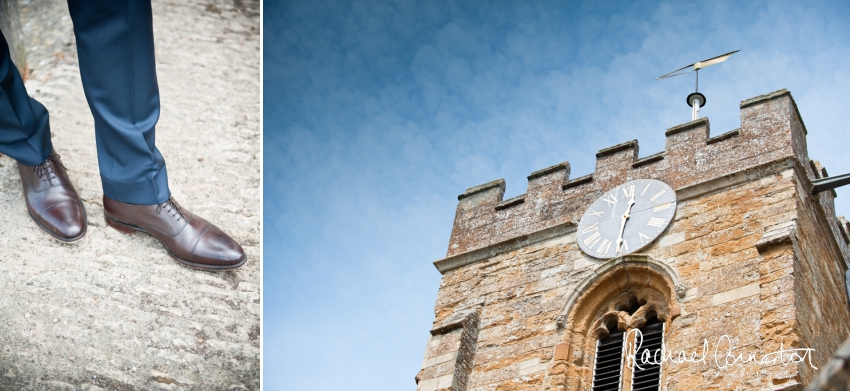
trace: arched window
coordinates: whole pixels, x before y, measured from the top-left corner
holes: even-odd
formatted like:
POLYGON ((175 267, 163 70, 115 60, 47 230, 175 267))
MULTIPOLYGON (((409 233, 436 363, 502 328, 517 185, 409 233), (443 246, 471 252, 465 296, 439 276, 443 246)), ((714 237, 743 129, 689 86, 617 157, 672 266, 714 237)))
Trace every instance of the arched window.
POLYGON ((654 298, 655 294, 644 291, 637 294, 628 294, 626 299, 615 300, 614 311, 609 311, 603 315, 596 330, 598 336, 594 358, 592 391, 618 391, 622 390, 641 391, 656 391, 660 389, 661 359, 661 350, 663 342, 664 324, 659 318, 655 309, 659 307, 655 299, 651 305, 647 297, 654 298), (634 353, 634 360, 627 360, 625 356, 634 353), (633 332, 636 328, 640 333, 633 332), (624 387, 627 382, 630 386, 624 387))
POLYGON ((627 256, 599 266, 600 271, 576 286, 556 322, 559 327, 562 341, 555 347, 554 362, 549 373, 549 382, 564 390, 589 390, 636 391, 659 390, 664 382, 661 350, 672 319, 680 314, 678 299, 684 297, 686 290, 678 274, 669 267, 646 257, 627 256))

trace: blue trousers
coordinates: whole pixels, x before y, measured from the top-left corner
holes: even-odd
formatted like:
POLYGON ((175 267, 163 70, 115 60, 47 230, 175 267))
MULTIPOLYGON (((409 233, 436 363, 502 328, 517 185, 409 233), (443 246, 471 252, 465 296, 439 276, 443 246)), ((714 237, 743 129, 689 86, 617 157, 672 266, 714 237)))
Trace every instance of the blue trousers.
MULTIPOLYGON (((104 195, 115 200, 132 204, 157 204, 166 201, 170 196, 164 159, 155 145, 155 128, 160 112, 159 95, 156 77, 151 5, 149 0, 69 0, 68 4, 74 27, 82 82, 86 98, 94 119, 99 168, 104 195)), ((0 151, 25 165, 35 165, 45 161, 52 149, 49 115, 45 107, 27 94, 21 77, 11 60, 8 44, 0 32, 0 135, 0 151)))

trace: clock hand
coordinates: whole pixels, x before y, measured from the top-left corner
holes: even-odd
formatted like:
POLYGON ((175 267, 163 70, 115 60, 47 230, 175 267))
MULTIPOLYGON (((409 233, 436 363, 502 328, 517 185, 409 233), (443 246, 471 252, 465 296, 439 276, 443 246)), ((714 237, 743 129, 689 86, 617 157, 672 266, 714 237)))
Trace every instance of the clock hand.
POLYGON ((630 209, 635 204, 634 194, 629 201, 627 206, 627 210, 625 212, 622 217, 621 227, 619 232, 619 236, 617 240, 617 244, 616 253, 620 253, 624 230, 626 223, 630 216, 630 209))
POLYGON ((616 242, 616 244, 617 242, 616 253, 620 253, 620 250, 623 239, 622 238, 627 217, 625 216, 627 215, 623 215, 622 218, 621 227, 619 232, 619 236, 616 242))

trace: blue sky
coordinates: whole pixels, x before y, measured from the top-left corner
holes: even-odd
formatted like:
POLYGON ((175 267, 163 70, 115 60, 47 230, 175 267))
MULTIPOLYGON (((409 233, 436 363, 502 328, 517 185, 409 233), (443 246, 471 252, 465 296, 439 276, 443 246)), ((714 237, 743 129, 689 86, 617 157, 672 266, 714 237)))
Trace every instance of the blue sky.
MULTIPOLYGON (((783 88, 791 90, 807 126, 810 156, 822 162, 832 175, 850 172, 850 160, 845 157, 850 132, 844 100, 850 88, 850 2, 727 2, 409 1, 267 1, 264 10, 264 351, 265 385, 267 390, 413 390, 431 325, 440 275, 431 262, 445 256, 458 196, 467 188, 499 178, 507 180, 506 198, 524 193, 530 172, 569 160, 573 178, 593 172, 596 150, 638 138, 641 157, 664 150, 665 129, 690 121, 690 109, 683 101, 693 89, 693 75, 655 81, 657 76, 687 64, 741 48, 728 62, 700 71, 700 90, 709 98, 700 115, 710 118, 712 136, 740 127, 739 101, 783 88)), ((850 216, 850 189, 839 189, 838 212, 850 216)))

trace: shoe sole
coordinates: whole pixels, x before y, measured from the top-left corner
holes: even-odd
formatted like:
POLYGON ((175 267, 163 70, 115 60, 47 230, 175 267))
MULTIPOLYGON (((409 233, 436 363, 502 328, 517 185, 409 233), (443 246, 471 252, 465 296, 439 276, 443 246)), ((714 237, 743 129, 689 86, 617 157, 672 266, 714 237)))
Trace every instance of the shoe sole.
MULTIPOLYGON (((238 268, 247 262, 247 254, 243 255, 242 259, 236 264, 223 266, 208 265, 191 262, 183 259, 175 255, 170 249, 160 242, 171 257, 183 265, 202 270, 217 271, 224 271, 238 268)), ((107 225, 124 234, 132 235, 136 232, 142 232, 156 239, 154 236, 142 228, 118 221, 108 216, 104 215, 107 225)))
POLYGON ((27 212, 32 221, 36 223, 38 227, 56 239, 64 243, 72 243, 76 242, 80 240, 86 235, 87 231, 87 216, 85 208, 83 206, 82 211, 83 211, 84 223, 82 232, 77 236, 70 238, 60 236, 45 226, 28 211, 27 212))

